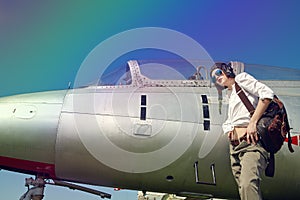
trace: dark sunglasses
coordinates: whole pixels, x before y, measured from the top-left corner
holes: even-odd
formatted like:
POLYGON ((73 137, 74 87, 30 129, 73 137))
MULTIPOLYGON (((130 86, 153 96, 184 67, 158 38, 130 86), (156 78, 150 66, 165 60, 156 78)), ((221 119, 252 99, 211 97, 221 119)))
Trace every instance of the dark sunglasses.
POLYGON ((223 72, 221 69, 217 69, 217 71, 216 69, 213 75, 214 76, 221 76, 223 72))
POLYGON ((212 82, 215 83, 216 83, 216 81, 217 77, 221 76, 223 73, 223 71, 219 69, 217 69, 213 71, 212 78, 212 82))

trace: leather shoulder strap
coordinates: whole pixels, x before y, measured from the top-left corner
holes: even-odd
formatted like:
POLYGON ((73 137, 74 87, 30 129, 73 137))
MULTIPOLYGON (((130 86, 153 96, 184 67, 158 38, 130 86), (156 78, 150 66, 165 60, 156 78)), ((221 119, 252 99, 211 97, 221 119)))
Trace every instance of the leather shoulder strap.
POLYGON ((253 114, 255 110, 254 106, 251 103, 248 98, 245 94, 244 92, 239 85, 235 82, 235 87, 236 91, 242 102, 243 102, 247 109, 250 113, 251 114, 253 114))

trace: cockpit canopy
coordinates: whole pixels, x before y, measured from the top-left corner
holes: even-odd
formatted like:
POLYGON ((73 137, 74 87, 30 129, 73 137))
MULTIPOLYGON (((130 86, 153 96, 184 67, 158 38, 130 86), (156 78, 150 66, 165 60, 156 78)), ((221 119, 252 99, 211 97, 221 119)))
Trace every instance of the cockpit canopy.
MULTIPOLYGON (((133 86, 196 86, 207 86, 211 85, 210 71, 213 64, 211 61, 201 61, 195 60, 192 62, 181 60, 143 60, 139 61, 131 60, 118 67, 108 67, 97 82, 91 85, 106 86, 118 86, 122 85, 133 86)), ((236 74, 240 73, 244 71, 252 75, 259 80, 300 80, 300 70, 294 69, 251 64, 245 64, 241 62, 234 62, 234 69, 236 74)))
POLYGON ((127 64, 106 73, 102 76, 98 85, 128 85, 133 84, 132 80, 139 79, 141 81, 152 82, 163 81, 196 80, 204 80, 209 81, 209 70, 204 66, 196 63, 190 63, 186 61, 170 60, 164 60, 156 61, 144 60, 140 61, 132 60, 125 63, 127 64))

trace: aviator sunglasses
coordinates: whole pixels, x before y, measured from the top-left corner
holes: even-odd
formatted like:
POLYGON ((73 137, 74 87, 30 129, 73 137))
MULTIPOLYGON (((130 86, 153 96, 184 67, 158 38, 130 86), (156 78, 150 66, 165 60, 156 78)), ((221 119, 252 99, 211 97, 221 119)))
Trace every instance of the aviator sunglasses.
POLYGON ((223 73, 223 71, 219 69, 217 69, 213 71, 212 74, 212 82, 215 83, 216 83, 217 77, 221 76, 223 73))

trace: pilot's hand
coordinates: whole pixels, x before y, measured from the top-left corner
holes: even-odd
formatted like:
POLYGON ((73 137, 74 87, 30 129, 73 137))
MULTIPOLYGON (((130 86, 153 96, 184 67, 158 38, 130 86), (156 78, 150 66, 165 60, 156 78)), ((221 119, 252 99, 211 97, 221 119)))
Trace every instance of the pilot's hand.
POLYGON ((247 127, 247 140, 248 144, 256 144, 258 141, 259 140, 257 132, 256 124, 251 122, 250 122, 248 126, 247 127))

